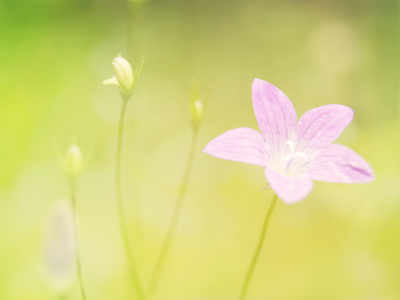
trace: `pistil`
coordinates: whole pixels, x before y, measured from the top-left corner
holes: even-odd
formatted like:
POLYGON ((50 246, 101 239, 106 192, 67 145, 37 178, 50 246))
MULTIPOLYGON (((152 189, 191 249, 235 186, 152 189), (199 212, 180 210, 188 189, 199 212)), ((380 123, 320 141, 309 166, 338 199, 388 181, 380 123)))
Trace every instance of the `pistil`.
POLYGON ((308 158, 308 156, 303 152, 296 152, 295 150, 295 146, 293 141, 290 140, 286 142, 286 153, 289 153, 284 156, 284 157, 280 159, 280 172, 289 176, 296 172, 299 168, 303 167, 297 163, 301 163, 303 164, 307 162, 308 158))

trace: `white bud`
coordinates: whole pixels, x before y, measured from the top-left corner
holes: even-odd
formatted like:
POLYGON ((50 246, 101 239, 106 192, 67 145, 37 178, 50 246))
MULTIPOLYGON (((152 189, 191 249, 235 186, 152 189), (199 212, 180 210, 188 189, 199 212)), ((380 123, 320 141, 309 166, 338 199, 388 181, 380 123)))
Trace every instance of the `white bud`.
POLYGON ((127 60, 119 56, 114 58, 112 63, 114 67, 115 73, 116 75, 109 79, 103 81, 103 84, 111 84, 115 85, 119 87, 121 93, 126 96, 128 96, 123 98, 129 99, 130 94, 131 95, 140 72, 142 64, 144 60, 144 56, 140 61, 138 68, 134 74, 131 66, 127 60))
POLYGON ((83 168, 84 163, 81 151, 77 145, 73 144, 67 149, 67 150, 64 156, 63 162, 64 172, 65 172, 67 176, 74 177, 78 176, 81 172, 83 168))
POLYGON ((192 103, 192 117, 193 121, 198 122, 199 122, 202 120, 203 116, 203 104, 201 100, 197 100, 192 103))
POLYGON ((132 92, 133 82, 133 72, 131 67, 128 61, 125 59, 121 57, 115 57, 112 64, 113 64, 116 75, 117 80, 120 82, 121 87, 127 91, 127 94, 132 92))
POLYGON ((115 57, 113 60, 112 64, 113 64, 116 75, 109 79, 103 81, 103 84, 110 84, 117 85, 120 89, 121 92, 127 95, 129 95, 132 93, 134 81, 134 77, 132 69, 128 61, 125 59, 121 57, 115 57))
POLYGON ((192 84, 191 95, 191 101, 190 99, 191 105, 191 116, 193 124, 194 127, 197 128, 202 120, 203 119, 204 111, 203 103, 200 97, 200 95, 197 81, 193 80, 192 84))

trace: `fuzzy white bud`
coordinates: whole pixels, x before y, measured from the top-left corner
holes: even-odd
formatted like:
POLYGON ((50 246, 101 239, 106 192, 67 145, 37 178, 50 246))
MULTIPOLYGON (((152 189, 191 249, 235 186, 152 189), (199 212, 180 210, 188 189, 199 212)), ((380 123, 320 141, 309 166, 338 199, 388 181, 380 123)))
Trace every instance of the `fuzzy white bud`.
POLYGON ((193 125, 196 129, 200 124, 203 118, 204 112, 204 108, 202 100, 201 100, 197 81, 194 80, 192 83, 191 96, 190 104, 191 108, 190 109, 191 113, 191 117, 193 124, 193 125))
POLYGON ((118 86, 122 95, 124 95, 124 99, 129 99, 130 95, 131 95, 140 72, 142 64, 144 61, 144 56, 140 61, 139 66, 134 74, 132 68, 127 60, 119 56, 114 58, 112 63, 115 71, 115 76, 109 79, 103 81, 103 84, 112 84, 118 86))
POLYGON ((64 172, 65 172, 67 176, 72 177, 77 177, 81 172, 83 168, 84 163, 81 151, 77 145, 76 144, 72 144, 67 150, 64 156, 63 161, 64 172))

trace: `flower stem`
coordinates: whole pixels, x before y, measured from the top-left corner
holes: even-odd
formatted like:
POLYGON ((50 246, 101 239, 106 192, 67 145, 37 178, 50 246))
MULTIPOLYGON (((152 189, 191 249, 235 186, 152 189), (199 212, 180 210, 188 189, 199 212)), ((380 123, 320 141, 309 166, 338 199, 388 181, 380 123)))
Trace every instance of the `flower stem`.
POLYGON ((261 250, 262 248, 269 222, 272 212, 277 201, 277 196, 275 193, 271 203, 266 215, 259 240, 256 250, 253 257, 249 268, 240 294, 239 300, 244 300, 245 298, 248 287, 254 270, 256 264, 261 250))
POLYGON ((75 238, 76 264, 77 274, 80 287, 81 294, 83 300, 86 300, 86 294, 84 286, 83 281, 81 266, 80 253, 79 248, 78 227, 77 217, 76 206, 76 188, 74 183, 72 179, 71 180, 71 185, 70 183, 71 191, 71 201, 74 220, 74 234, 75 238))
POLYGON ((57 296, 58 300, 67 300, 67 298, 68 298, 66 293, 63 293, 59 295, 59 296, 58 298, 57 296))
POLYGON ((132 250, 130 245, 128 232, 126 228, 124 213, 122 196, 121 177, 121 155, 122 143, 123 125, 124 119, 127 103, 127 101, 123 101, 123 105, 121 111, 119 127, 118 131, 118 135, 116 163, 116 184, 117 196, 120 227, 125 248, 126 254, 128 258, 132 280, 136 291, 137 297, 140 300, 144 300, 145 298, 141 284, 138 275, 132 250))
POLYGON ((131 55, 131 30, 132 26, 131 21, 130 0, 126 0, 125 2, 126 6, 126 10, 127 28, 127 55, 128 61, 130 61, 131 55))
POLYGON ((174 209, 169 225, 166 236, 159 255, 154 269, 152 275, 151 275, 147 292, 148 298, 151 298, 156 289, 162 270, 166 258, 172 241, 174 236, 183 204, 189 180, 195 152, 196 140, 197 142, 198 128, 193 129, 192 139, 190 145, 189 154, 185 169, 183 178, 180 187, 174 209))

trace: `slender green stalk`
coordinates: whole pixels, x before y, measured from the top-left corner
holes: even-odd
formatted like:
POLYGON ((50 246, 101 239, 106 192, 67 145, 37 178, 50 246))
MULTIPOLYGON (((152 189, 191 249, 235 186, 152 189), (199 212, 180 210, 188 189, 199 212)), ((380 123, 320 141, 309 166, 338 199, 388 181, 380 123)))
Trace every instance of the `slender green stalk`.
POLYGON ((132 24, 131 19, 130 0, 126 0, 125 2, 126 6, 126 11, 127 29, 127 58, 129 62, 131 58, 131 34, 132 24))
POLYGON ((240 294, 239 300, 244 300, 245 298, 248 287, 254 270, 256 264, 261 250, 262 248, 266 233, 271 215, 275 205, 277 201, 277 196, 275 193, 274 196, 266 215, 259 240, 256 250, 253 257, 249 268, 240 294))
POLYGON ((168 251, 174 235, 179 219, 180 214, 183 204, 189 180, 195 152, 196 140, 197 142, 198 129, 194 127, 193 131, 192 138, 190 146, 188 159, 186 165, 183 178, 180 187, 174 209, 172 217, 168 228, 166 237, 163 244, 159 255, 154 269, 152 274, 150 278, 147 294, 148 298, 151 298, 156 289, 168 251))
POLYGON ((145 1, 141 0, 131 1, 133 0, 125 0, 126 5, 125 10, 126 10, 127 30, 127 57, 128 61, 132 61, 134 57, 139 56, 140 41, 139 36, 141 24, 141 14, 143 5, 145 1))
POLYGON ((140 300, 144 300, 145 298, 141 284, 138 275, 134 258, 130 244, 128 232, 126 228, 124 212, 123 205, 121 181, 121 159, 122 139, 124 118, 127 104, 127 101, 123 101, 123 104, 121 112, 120 119, 118 134, 117 150, 116 163, 116 184, 117 196, 120 227, 125 248, 126 254, 128 258, 132 280, 136 291, 137 297, 140 300))
POLYGON ((67 296, 65 293, 61 293, 63 294, 59 295, 58 300, 67 300, 68 297, 67 296))
POLYGON ((76 266, 78 279, 80 287, 81 294, 83 300, 87 300, 84 286, 83 281, 81 266, 80 253, 79 248, 78 227, 77 217, 76 202, 76 185, 73 179, 72 178, 70 183, 71 195, 71 201, 73 213, 74 221, 74 234, 75 238, 76 266))

